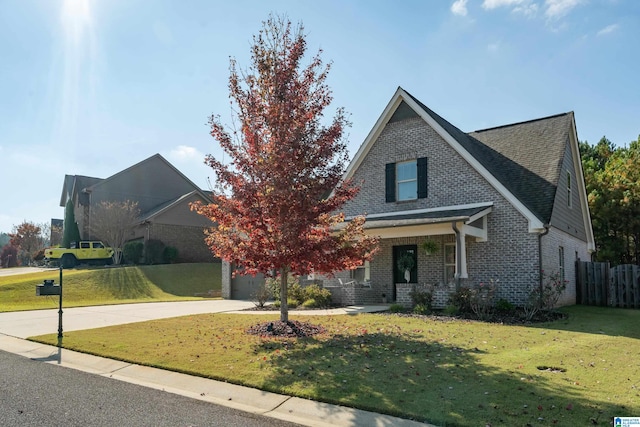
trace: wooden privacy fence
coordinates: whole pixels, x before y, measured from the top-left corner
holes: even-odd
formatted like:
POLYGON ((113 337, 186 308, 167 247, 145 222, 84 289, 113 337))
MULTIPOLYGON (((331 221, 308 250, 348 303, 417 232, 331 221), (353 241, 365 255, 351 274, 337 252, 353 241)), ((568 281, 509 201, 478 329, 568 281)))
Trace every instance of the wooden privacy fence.
POLYGON ((577 303, 586 305, 607 306, 625 308, 640 308, 640 265, 621 265, 611 268, 607 262, 592 262, 576 261, 577 281, 576 285, 577 297, 577 303))

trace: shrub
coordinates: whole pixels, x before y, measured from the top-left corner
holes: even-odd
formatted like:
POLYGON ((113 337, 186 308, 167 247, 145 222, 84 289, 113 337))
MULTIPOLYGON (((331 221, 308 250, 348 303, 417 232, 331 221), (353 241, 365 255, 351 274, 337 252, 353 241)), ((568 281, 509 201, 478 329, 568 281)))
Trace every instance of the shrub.
POLYGON ((458 313, 472 313, 471 305, 471 301, 472 295, 471 290, 467 287, 462 287, 454 293, 449 299, 449 303, 456 308, 458 313))
POLYGON ((459 312, 459 311, 458 307, 452 304, 447 304, 443 310, 443 313, 446 315, 453 316, 457 315, 459 312))
POLYGON ((302 303, 302 307, 309 308, 317 308, 322 307, 313 299, 307 299, 302 303))
POLYGON ((138 240, 133 242, 129 242, 124 245, 123 250, 123 257, 127 263, 138 264, 142 256, 144 249, 144 244, 138 240))
POLYGON ((469 300, 471 309, 478 319, 482 320, 486 320, 490 318, 493 312, 495 296, 498 286, 498 281, 491 280, 486 283, 482 282, 476 287, 470 289, 470 300, 469 300))
MULTIPOLYGON (((274 278, 267 278, 266 283, 275 301, 280 301, 280 280, 279 276, 274 278)), ((289 291, 288 296, 291 297, 290 288, 299 283, 298 278, 291 275, 289 275, 287 283, 287 287, 289 291)))
POLYGON ((318 285, 314 283, 304 288, 303 289, 304 300, 303 305, 306 307, 311 307, 316 308, 327 307, 331 305, 331 292, 327 289, 323 288, 318 285), (313 301, 313 304, 312 304, 308 301, 313 301))
MULTIPOLYGON (((287 285, 288 291, 288 303, 290 307, 296 307, 301 305, 305 307, 312 308, 328 307, 331 303, 331 292, 327 289, 323 288, 316 284, 312 284, 305 287, 301 286, 297 277, 289 276, 287 285)), ((271 278, 267 280, 265 285, 270 294, 276 302, 280 301, 280 278, 271 278)))
POLYGON ((146 244, 144 249, 144 256, 145 264, 151 265, 155 264, 159 264, 163 262, 163 253, 165 246, 163 242, 159 240, 155 239, 149 239, 146 244))
POLYGON ((505 313, 511 313, 515 311, 515 306, 504 298, 500 298, 496 303, 495 307, 498 312, 505 313))
POLYGON ((390 305, 389 310, 392 313, 401 313, 405 312, 405 307, 400 304, 395 303, 390 305))
POLYGON ((167 263, 172 264, 176 262, 178 258, 178 249, 172 246, 166 246, 163 251, 163 258, 165 263, 167 263))
POLYGON ((426 315, 431 313, 431 308, 424 304, 417 304, 413 309, 413 313, 420 315, 426 315))
POLYGON ((252 295, 252 302, 258 307, 264 307, 267 301, 272 298, 271 290, 267 282, 263 282, 265 283, 260 284, 256 290, 252 295))
POLYGON ((539 311, 552 311, 555 307, 560 297, 566 288, 568 281, 562 279, 558 272, 547 275, 543 273, 543 285, 541 290, 539 286, 535 285, 530 289, 527 301, 523 308, 524 315, 526 320, 531 320, 539 311))
MULTIPOLYGON (((288 301, 292 300, 296 302, 293 306, 297 306, 303 303, 305 299, 304 290, 300 284, 296 281, 295 283, 288 287, 288 293, 287 295, 288 301)), ((288 304, 292 307, 291 303, 288 304)))
POLYGON ((562 293, 566 290, 567 280, 563 279, 558 271, 547 276, 543 271, 543 278, 544 282, 541 297, 541 306, 544 311, 552 311, 556 306, 562 293))
POLYGON ((410 292, 410 296, 412 300, 414 307, 419 306, 425 306, 426 310, 430 312, 432 308, 433 297, 432 293, 428 291, 418 290, 414 290, 410 292))

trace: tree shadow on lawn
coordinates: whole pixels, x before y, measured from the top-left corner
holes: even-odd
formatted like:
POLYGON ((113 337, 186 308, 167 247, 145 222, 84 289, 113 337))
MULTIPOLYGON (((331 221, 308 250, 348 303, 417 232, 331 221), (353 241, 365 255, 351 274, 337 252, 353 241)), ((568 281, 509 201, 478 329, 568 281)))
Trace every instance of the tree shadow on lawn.
MULTIPOLYGON (((499 370, 482 364, 480 360, 484 352, 477 349, 467 350, 436 341, 418 333, 369 333, 362 329, 357 335, 335 334, 326 339, 321 336, 301 339, 264 339, 254 348, 257 354, 267 354, 261 362, 272 366, 277 374, 264 381, 264 389, 367 410, 432 423, 440 426, 525 425, 573 426, 578 425, 610 425, 612 416, 632 416, 629 410, 613 403, 588 399, 566 378, 551 380, 551 375, 567 376, 561 372, 542 372, 533 367, 505 366, 499 370)), ((362 425, 355 418, 354 425, 362 425)))

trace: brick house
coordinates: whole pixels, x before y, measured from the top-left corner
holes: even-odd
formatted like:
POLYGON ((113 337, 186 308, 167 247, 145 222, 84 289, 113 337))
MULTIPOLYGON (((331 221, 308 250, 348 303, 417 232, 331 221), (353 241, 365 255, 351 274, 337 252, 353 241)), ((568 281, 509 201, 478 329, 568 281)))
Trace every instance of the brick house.
POLYGON ((498 296, 518 305, 525 303, 531 288, 541 283, 540 271, 560 273, 569 283, 559 302, 563 305, 574 304, 576 299, 575 259, 588 260, 595 247, 580 158, 573 112, 467 133, 463 132, 439 116, 402 88, 398 88, 348 167, 345 176, 361 184, 360 194, 344 207, 346 218, 366 214, 366 232, 380 237, 380 251, 373 260, 357 270, 338 273, 335 279, 324 278, 323 285, 333 290, 335 300, 347 304, 378 303, 384 299, 409 305, 410 301, 408 294, 412 288, 429 285, 435 289, 435 306, 444 306, 450 293, 460 286, 471 286, 491 280, 499 280, 498 296), (429 255, 422 248, 426 240, 435 252, 429 255), (408 272, 401 271, 397 264, 405 260, 408 272))
POLYGON ((91 209, 105 201, 114 202, 136 201, 141 213, 128 239, 130 241, 139 240, 146 243, 150 239, 160 240, 167 246, 172 246, 178 248, 178 262, 208 262, 214 260, 204 241, 203 229, 211 225, 210 220, 190 210, 189 204, 194 201, 211 202, 210 197, 158 153, 144 160, 105 179, 75 175, 65 175, 60 202, 60 206, 65 207, 68 200, 72 200, 75 218, 83 239, 100 238, 91 234, 91 209))
MULTIPOLYGON (((380 237, 380 250, 374 259, 356 270, 339 272, 333 278, 317 277, 332 293, 334 301, 343 304, 373 304, 385 301, 410 305, 409 293, 413 288, 428 287, 434 290, 434 307, 444 307, 451 293, 461 286, 471 286, 492 280, 500 281, 497 296, 517 305, 525 304, 532 287, 541 285, 542 271, 562 274, 569 283, 559 303, 563 305, 575 304, 576 298, 575 259, 589 260, 595 248, 582 171, 573 112, 473 132, 465 133, 435 113, 403 89, 399 87, 345 171, 345 179, 351 178, 362 187, 359 194, 344 207, 345 216, 367 215, 366 232, 380 237), (398 269, 399 260, 408 258, 408 272, 398 269), (426 240, 435 251, 429 254, 422 248, 426 240)), ((238 275, 232 279, 230 267, 223 263, 223 297, 246 299, 262 279, 238 275)))

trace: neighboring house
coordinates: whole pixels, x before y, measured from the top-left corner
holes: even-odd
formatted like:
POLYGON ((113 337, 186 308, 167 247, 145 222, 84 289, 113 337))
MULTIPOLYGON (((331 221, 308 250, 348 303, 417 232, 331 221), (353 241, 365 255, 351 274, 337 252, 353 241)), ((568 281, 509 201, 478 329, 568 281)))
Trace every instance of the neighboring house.
POLYGON ((167 246, 172 246, 178 248, 178 261, 183 262, 205 262, 214 260, 204 241, 203 229, 211 225, 210 220, 190 210, 190 203, 196 201, 210 203, 212 199, 158 153, 136 164, 105 179, 74 175, 66 175, 59 205, 64 207, 70 198, 73 202, 75 216, 82 239, 91 239, 99 237, 91 234, 91 210, 103 202, 123 202, 128 200, 137 202, 140 210, 140 216, 127 240, 141 240, 146 242, 150 239, 160 240, 167 246))
POLYGON ((62 242, 63 233, 62 235, 63 227, 63 219, 53 219, 52 217, 50 225, 50 245, 53 246, 60 245, 62 242))
MULTIPOLYGON (((498 296, 518 305, 524 304, 532 287, 540 285, 540 271, 561 273, 568 282, 567 289, 561 297, 560 304, 574 304, 576 297, 574 260, 588 260, 595 247, 579 153, 573 112, 469 133, 462 132, 399 87, 346 170, 345 177, 362 186, 359 194, 343 208, 347 217, 367 215, 366 232, 380 237, 380 250, 373 260, 356 270, 337 273, 335 278, 323 278, 323 285, 332 290, 335 301, 345 304, 380 303, 384 300, 410 304, 409 291, 417 286, 435 286, 435 306, 444 306, 450 294, 460 286, 477 285, 481 282, 499 281, 498 296), (407 275, 397 267, 399 258, 410 258, 413 265, 407 275), (426 239, 434 242, 438 252, 429 255, 420 248, 426 239)), ((228 267, 223 278, 223 293, 233 296, 236 279, 230 281, 228 267)))

